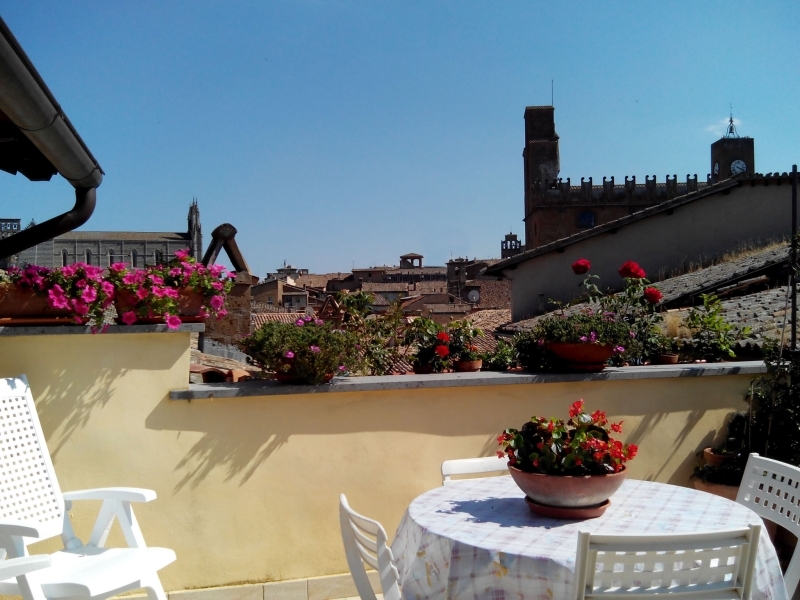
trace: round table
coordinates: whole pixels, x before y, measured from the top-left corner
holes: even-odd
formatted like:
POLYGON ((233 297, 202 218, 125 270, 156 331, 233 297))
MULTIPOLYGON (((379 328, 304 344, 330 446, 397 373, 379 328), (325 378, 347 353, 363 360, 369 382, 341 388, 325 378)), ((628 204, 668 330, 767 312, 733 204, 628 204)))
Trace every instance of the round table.
MULTIPOLYGON (((401 577, 402 596, 410 600, 421 600, 426 598, 572 600, 575 596, 574 575, 578 530, 610 534, 678 533, 738 528, 762 521, 749 509, 726 499, 688 488, 639 480, 627 480, 611 498, 611 504, 604 515, 595 519, 573 521, 544 518, 532 514, 523 499, 524 495, 509 476, 457 481, 422 494, 411 503, 398 528, 392 547, 401 577)), ((775 550, 766 533, 762 528, 752 595, 753 600, 788 600, 775 550)))

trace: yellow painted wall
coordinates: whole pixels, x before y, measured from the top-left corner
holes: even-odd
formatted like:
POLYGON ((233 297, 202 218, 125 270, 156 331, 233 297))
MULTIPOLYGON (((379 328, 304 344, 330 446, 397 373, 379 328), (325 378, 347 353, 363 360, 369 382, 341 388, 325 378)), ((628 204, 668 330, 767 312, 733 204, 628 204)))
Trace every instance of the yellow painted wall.
MULTIPOLYGON (((338 493, 344 492, 355 509, 381 521, 391 537, 408 503, 417 495, 440 484, 440 462, 445 459, 490 455, 496 450, 495 438, 504 427, 518 426, 534 414, 565 417, 570 402, 582 397, 590 410, 605 409, 612 420, 624 420, 624 439, 640 445, 640 454, 630 465, 630 476, 687 486, 697 451, 717 437, 729 412, 743 409, 750 376, 727 376, 314 394, 187 402, 168 400, 168 390, 186 387, 189 357, 189 334, 97 335, 93 336, 0 337, 0 376, 28 375, 63 490, 116 485, 150 487, 158 492, 158 501, 135 507, 148 544, 175 548, 179 560, 161 572, 166 590, 224 585, 237 582, 281 580, 340 573, 347 570, 338 527, 338 493)), ((86 540, 97 504, 75 509, 79 533, 86 540)))

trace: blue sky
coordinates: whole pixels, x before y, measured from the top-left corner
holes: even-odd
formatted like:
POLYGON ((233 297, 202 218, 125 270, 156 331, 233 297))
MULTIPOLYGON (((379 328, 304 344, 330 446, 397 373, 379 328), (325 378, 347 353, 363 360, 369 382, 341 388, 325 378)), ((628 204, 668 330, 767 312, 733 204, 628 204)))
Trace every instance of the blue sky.
MULTIPOLYGON (((229 221, 240 231, 236 239, 256 276, 287 262, 317 272, 346 271, 355 266, 396 264, 401 253, 421 252, 427 264, 443 264, 452 256, 499 257, 501 238, 511 230, 523 238, 523 112, 526 105, 550 104, 550 79, 555 81, 556 128, 560 136, 561 176, 573 179, 654 175, 698 174, 702 180, 709 169, 709 145, 721 135, 730 102, 741 133, 755 138, 757 171, 789 171, 799 159, 800 39, 791 24, 796 7, 792 2, 483 2, 385 1, 67 2, 1 1, 2 15, 106 172, 95 213, 83 230, 184 230, 190 200, 198 197, 206 244, 215 225, 229 221)), ((71 207, 73 193, 60 176, 44 184, 0 173, 0 212, 5 216, 42 221, 71 207)))

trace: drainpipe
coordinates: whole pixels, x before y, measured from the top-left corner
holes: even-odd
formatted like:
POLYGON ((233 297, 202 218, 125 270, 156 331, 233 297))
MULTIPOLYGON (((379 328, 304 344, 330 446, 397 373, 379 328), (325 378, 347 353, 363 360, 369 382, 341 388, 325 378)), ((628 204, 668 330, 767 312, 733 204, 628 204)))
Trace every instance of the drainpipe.
POLYGON ((51 163, 56 170, 75 188, 75 205, 70 211, 0 241, 0 259, 16 254, 41 242, 75 229, 87 221, 93 212, 96 200, 96 188, 102 183, 103 171, 66 116, 58 103, 4 21, 0 19, 0 109, 51 163))

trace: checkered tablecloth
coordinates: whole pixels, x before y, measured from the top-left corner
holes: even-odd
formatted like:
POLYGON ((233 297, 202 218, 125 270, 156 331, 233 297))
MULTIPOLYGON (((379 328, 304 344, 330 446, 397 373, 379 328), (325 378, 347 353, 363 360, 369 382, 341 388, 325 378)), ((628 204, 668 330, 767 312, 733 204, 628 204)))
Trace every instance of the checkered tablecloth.
MULTIPOLYGON (((575 597, 574 570, 578 530, 611 534, 676 533, 738 528, 762 521, 753 511, 731 501, 688 488, 637 480, 627 480, 612 497, 610 506, 602 517, 580 521, 565 521, 539 517, 531 513, 523 499, 524 495, 509 476, 459 481, 430 491, 413 500, 401 522, 392 546, 401 576, 402 596, 409 600, 420 600, 429 598, 511 600, 571 600, 575 597)), ((788 600, 774 547, 762 528, 752 600, 788 600)))

